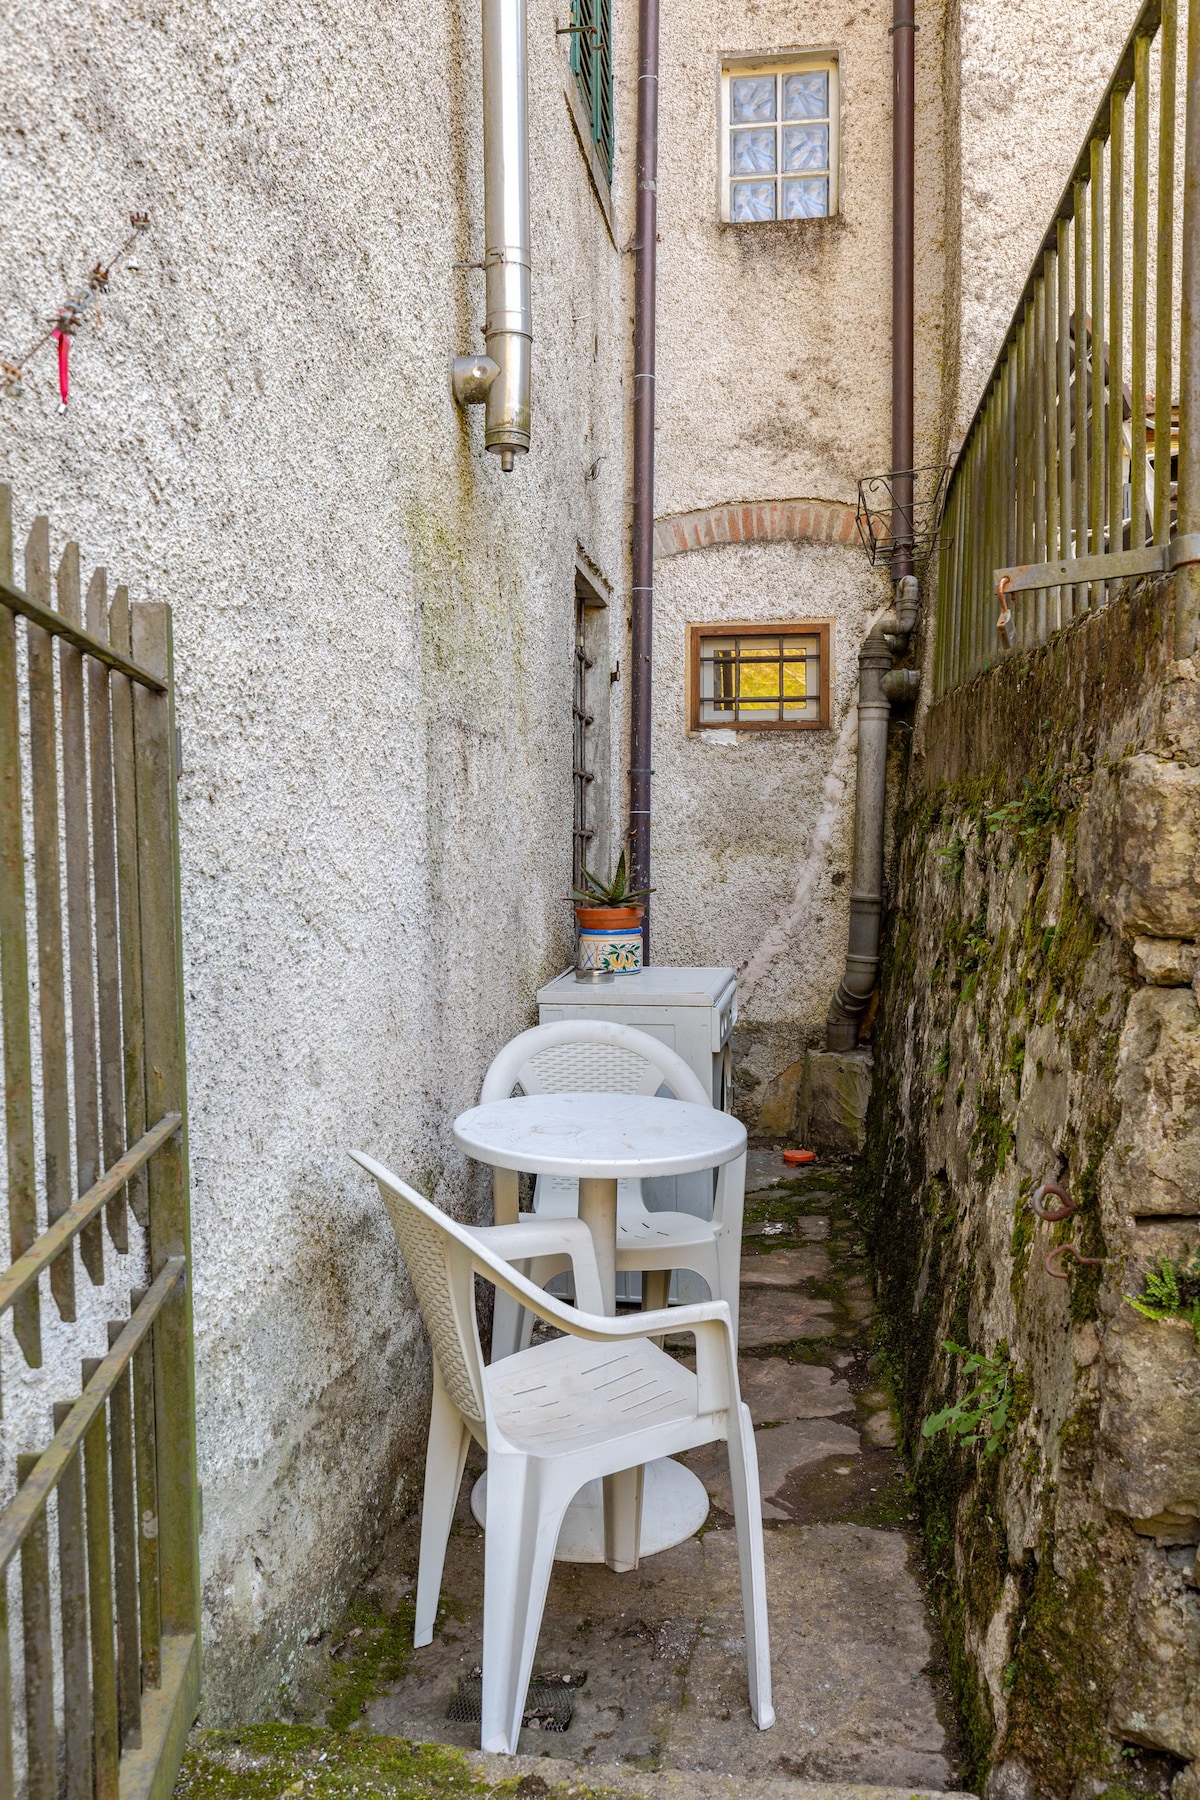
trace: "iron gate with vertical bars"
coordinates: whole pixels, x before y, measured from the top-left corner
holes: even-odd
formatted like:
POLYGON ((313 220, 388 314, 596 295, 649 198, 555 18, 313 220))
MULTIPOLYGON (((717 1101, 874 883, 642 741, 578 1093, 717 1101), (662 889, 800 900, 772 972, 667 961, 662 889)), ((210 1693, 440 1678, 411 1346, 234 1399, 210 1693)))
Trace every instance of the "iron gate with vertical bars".
POLYGON ((145 1286, 130 1291, 130 1316, 108 1323, 108 1354, 81 1362, 81 1393, 54 1403, 45 1449, 17 1458, 17 1491, 0 1517, 0 1800, 22 1789, 33 1800, 161 1800, 171 1791, 199 1691, 199 1602, 181 961, 170 613, 164 604, 134 603, 97 568, 83 593, 78 545, 66 544, 53 577, 49 520, 35 519, 25 550, 24 588, 14 585, 12 491, 0 485, 0 961, 11 1264, 0 1274, 0 1317, 7 1313, 26 1364, 41 1366, 44 1329, 60 1333, 75 1323, 77 1282, 105 1283, 108 1254, 145 1246, 145 1286), (19 1618, 9 1619, 9 1569, 19 1564, 19 1618), (18 1641, 24 1679, 13 1681, 18 1641))

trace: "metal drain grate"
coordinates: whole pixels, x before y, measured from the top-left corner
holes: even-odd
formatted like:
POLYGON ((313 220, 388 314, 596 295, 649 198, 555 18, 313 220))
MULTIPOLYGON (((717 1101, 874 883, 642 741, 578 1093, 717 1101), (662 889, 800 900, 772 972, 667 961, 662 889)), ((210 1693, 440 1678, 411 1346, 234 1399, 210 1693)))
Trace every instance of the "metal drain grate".
MULTIPOLYGON (((564 1733, 572 1722, 576 1689, 582 1685, 587 1676, 534 1676, 528 1687, 522 1721, 525 1728, 564 1733)), ((478 1670, 460 1680, 446 1714, 447 1720, 463 1723, 480 1723, 482 1716, 482 1672, 478 1670)))

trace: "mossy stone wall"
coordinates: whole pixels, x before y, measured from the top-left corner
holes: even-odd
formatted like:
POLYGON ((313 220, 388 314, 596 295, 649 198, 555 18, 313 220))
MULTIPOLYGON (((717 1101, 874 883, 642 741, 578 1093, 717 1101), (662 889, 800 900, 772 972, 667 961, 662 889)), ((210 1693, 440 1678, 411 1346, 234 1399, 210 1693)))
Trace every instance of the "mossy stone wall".
POLYGON ((933 705, 916 737, 899 812, 864 1179, 886 1347, 897 1384, 962 1722, 988 1800, 1086 1800, 1107 1790, 1194 1782, 1200 1747, 1200 1624, 1195 1567, 1200 1522, 1200 1358, 1188 1328, 1141 1319, 1125 1302, 1154 1258, 1200 1240, 1200 1059, 1200 1019, 1185 938, 1200 926, 1200 865, 1186 803, 1170 811, 1200 770, 1200 667, 1173 659, 1171 583, 1156 580, 1125 593, 1036 651, 1009 660, 933 705), (923 1420, 965 1391, 960 1361, 942 1347, 947 1340, 1011 1360, 1012 1413, 1002 1455, 922 1435, 923 1420), (1029 1199, 1043 1180, 1066 1186, 1077 1210, 1056 1225, 1037 1218, 1029 1199), (1175 925, 1170 951, 1146 936, 1159 919, 1175 925), (1045 1261, 1059 1245, 1064 1280, 1045 1261))

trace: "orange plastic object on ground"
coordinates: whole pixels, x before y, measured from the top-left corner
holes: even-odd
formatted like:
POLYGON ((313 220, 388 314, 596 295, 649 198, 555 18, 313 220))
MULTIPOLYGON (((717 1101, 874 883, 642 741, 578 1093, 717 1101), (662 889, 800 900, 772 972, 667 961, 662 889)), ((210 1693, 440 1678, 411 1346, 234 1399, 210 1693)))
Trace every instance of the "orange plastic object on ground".
POLYGON ((816 1159, 815 1152, 807 1149, 785 1149, 782 1153, 782 1159, 786 1165, 804 1165, 813 1163, 816 1159))

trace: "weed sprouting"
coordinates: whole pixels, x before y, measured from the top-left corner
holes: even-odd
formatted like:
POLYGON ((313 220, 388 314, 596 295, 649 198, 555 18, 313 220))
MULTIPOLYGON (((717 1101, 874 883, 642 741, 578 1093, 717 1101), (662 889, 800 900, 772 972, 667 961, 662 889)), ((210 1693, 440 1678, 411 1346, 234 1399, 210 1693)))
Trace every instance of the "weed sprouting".
POLYGON ((1127 1303, 1143 1316, 1153 1320, 1180 1318, 1187 1320, 1192 1326, 1200 1347, 1200 1246, 1191 1251, 1186 1247, 1177 1261, 1163 1258, 1156 1269, 1149 1270, 1144 1277, 1143 1292, 1138 1296, 1126 1296, 1127 1303))
POLYGON ((1013 1394, 1013 1367, 1005 1346, 999 1344, 992 1358, 946 1339, 941 1347, 962 1360, 964 1373, 975 1382, 961 1398, 927 1418, 922 1425, 922 1436, 927 1439, 943 1431, 966 1447, 982 1446, 984 1456, 993 1457, 1004 1449, 1013 1394))

